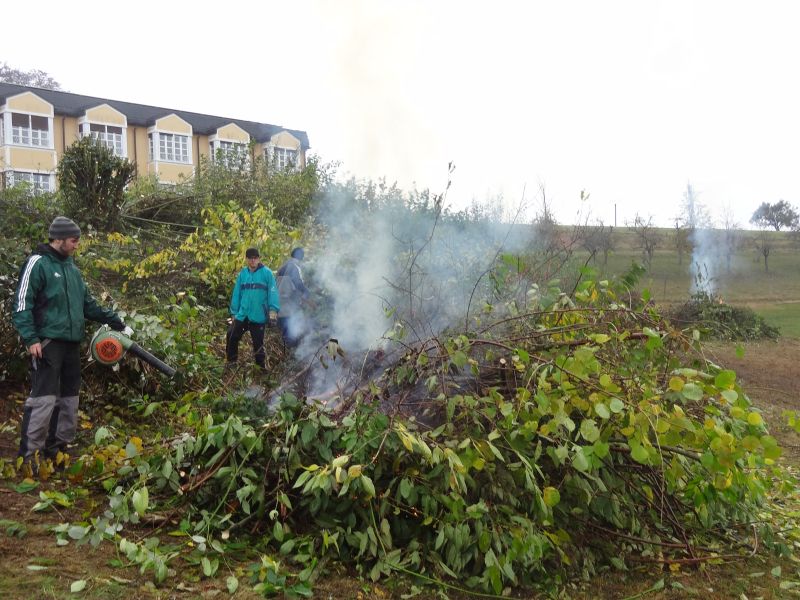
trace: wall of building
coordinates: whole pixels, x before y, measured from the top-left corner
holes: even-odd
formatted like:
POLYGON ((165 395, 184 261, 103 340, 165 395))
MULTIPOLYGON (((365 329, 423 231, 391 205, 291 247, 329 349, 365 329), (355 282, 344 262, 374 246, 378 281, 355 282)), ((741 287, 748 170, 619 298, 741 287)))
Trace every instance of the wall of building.
MULTIPOLYGON (((173 113, 156 120, 154 127, 160 131, 191 136, 191 164, 151 161, 149 154, 148 126, 129 126, 125 115, 107 104, 102 104, 88 108, 84 115, 76 117, 55 114, 52 105, 32 92, 25 92, 6 100, 6 110, 50 117, 52 126, 51 148, 15 146, 6 139, 6 143, 0 152, 0 170, 16 170, 54 173, 60 158, 68 147, 80 138, 82 121, 124 127, 127 158, 136 164, 139 176, 156 175, 162 182, 177 183, 193 177, 202 159, 209 159, 210 139, 244 143, 250 143, 250 135, 235 123, 229 123, 219 128, 212 136, 195 134, 190 124, 173 113)), ((306 165, 305 153, 299 140, 287 132, 280 132, 272 137, 268 143, 256 145, 253 149, 253 154, 263 156, 265 148, 272 146, 295 149, 298 153, 301 168, 306 165)))

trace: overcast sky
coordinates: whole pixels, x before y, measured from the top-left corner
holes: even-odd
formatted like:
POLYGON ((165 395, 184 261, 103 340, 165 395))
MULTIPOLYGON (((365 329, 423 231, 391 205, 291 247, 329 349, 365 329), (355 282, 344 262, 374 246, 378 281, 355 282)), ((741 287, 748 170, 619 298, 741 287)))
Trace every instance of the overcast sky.
POLYGON ((495 2, 387 0, 172 2, 145 0, 130 2, 45 0, 33 14, 23 2, 4 6, 0 58, 16 68, 45 70, 71 92, 277 124, 307 131, 313 150, 325 161, 341 161, 340 172, 444 191, 449 161, 456 164, 447 201, 456 208, 499 194, 511 208, 525 196, 533 211, 542 185, 561 222, 573 222, 578 211, 613 224, 615 204, 619 226, 637 213, 669 226, 678 212, 688 182, 717 219, 728 206, 743 226, 759 203, 785 200, 800 206, 800 80, 798 76, 800 3, 792 1, 629 1, 495 2))

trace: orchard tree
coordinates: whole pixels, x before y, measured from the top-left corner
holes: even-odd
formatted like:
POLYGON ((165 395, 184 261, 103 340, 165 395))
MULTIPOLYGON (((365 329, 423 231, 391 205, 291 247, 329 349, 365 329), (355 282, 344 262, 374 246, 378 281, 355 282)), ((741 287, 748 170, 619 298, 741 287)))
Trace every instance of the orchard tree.
POLYGON ((795 208, 785 200, 781 200, 776 203, 772 204, 765 202, 761 204, 751 217, 750 223, 762 228, 772 228, 777 232, 784 228, 789 229, 797 228, 800 221, 800 216, 795 208))
POLYGON ((58 167, 59 191, 62 197, 66 211, 83 222, 111 231, 118 231, 120 224, 125 188, 136 177, 136 165, 125 158, 116 156, 113 151, 96 138, 87 136, 74 143, 66 149, 58 167))
POLYGON ((731 273, 731 260, 742 244, 742 237, 741 228, 739 224, 735 219, 732 208, 728 205, 723 210, 722 217, 723 239, 723 249, 726 259, 726 272, 731 273))
POLYGON ((54 78, 44 71, 36 69, 26 71, 9 66, 6 62, 0 63, 0 82, 36 87, 54 90, 62 90, 61 86, 54 78))
POLYGON ((646 219, 637 213, 632 223, 628 223, 628 228, 634 235, 637 241, 637 245, 642 251, 644 260, 649 270, 652 265, 652 260, 656 247, 660 241, 660 236, 651 216, 646 219))

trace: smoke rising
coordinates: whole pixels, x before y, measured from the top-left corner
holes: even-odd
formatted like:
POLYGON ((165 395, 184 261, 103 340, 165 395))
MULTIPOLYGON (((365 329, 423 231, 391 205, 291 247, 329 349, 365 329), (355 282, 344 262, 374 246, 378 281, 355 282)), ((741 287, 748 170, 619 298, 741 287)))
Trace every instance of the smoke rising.
POLYGON ((304 274, 307 286, 324 297, 318 311, 306 310, 302 327, 309 331, 295 351, 295 358, 313 364, 308 395, 328 394, 354 371, 363 377, 368 354, 387 356, 404 345, 439 334, 447 328, 462 327, 468 309, 474 315, 492 295, 492 281, 485 275, 499 253, 520 251, 531 230, 486 218, 457 218, 442 209, 442 200, 424 192, 403 193, 394 187, 358 184, 352 181, 329 192, 317 217, 322 233, 319 240, 308 245, 304 274), (344 352, 344 356, 328 357, 326 369, 316 358, 332 337, 344 352))

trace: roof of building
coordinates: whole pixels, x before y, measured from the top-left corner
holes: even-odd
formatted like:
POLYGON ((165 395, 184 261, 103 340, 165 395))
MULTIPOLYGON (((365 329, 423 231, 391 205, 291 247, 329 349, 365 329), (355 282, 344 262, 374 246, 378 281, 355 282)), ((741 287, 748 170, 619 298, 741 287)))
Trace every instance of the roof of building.
POLYGON ((129 126, 153 126, 156 120, 171 114, 175 114, 190 124, 195 134, 206 135, 213 135, 217 129, 230 123, 234 123, 243 129, 258 143, 267 142, 275 134, 285 130, 299 140, 303 149, 310 148, 307 132, 300 130, 295 130, 276 125, 210 115, 88 96, 66 92, 0 82, 0 104, 4 104, 8 98, 29 91, 53 105, 55 114, 76 117, 82 116, 86 110, 102 104, 107 104, 125 115, 129 126))

